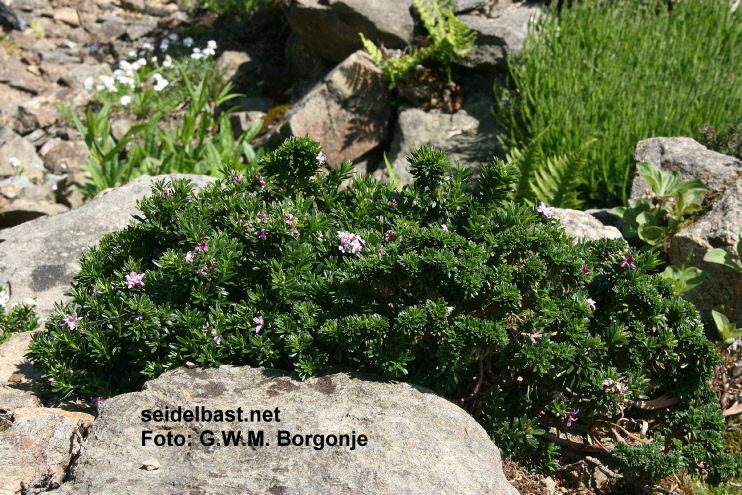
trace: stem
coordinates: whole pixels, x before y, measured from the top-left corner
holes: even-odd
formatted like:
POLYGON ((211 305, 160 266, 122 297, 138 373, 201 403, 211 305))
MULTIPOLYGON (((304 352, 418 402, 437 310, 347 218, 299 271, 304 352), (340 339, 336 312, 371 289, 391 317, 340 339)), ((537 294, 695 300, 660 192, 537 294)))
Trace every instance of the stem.
POLYGON ((737 300, 739 295, 742 290, 742 283, 738 283, 738 287, 731 305, 728 318, 731 322, 737 300))

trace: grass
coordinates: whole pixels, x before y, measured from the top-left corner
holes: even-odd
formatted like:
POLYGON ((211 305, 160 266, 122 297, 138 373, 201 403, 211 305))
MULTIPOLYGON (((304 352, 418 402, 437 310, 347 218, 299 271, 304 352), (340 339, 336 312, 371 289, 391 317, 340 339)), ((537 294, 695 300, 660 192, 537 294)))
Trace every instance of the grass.
POLYGON ((499 104, 495 114, 508 133, 503 147, 521 146, 546 129, 542 142, 545 155, 559 155, 572 152, 594 137, 599 141, 589 149, 583 192, 587 194, 590 206, 607 206, 625 204, 633 173, 632 159, 637 141, 658 136, 694 135, 703 124, 718 126, 742 113, 742 58, 738 55, 742 40, 742 8, 733 13, 727 0, 691 0, 679 2, 668 12, 666 1, 640 0, 606 3, 595 0, 585 0, 563 10, 558 21, 553 13, 543 16, 532 31, 520 63, 511 72, 509 89, 496 90, 499 104))

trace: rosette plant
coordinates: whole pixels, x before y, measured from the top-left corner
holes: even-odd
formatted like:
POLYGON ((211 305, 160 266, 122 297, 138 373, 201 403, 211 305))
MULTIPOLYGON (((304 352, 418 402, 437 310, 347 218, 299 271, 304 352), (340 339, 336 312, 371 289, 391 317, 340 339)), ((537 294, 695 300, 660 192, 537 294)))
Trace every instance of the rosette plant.
POLYGON ((574 242, 546 204, 535 208, 506 200, 518 178, 516 167, 497 160, 484 166, 474 192, 470 192, 469 169, 451 165, 442 151, 420 148, 408 159, 416 183, 397 191, 368 177, 351 179, 352 164, 345 161, 325 174, 318 171, 325 157, 319 144, 307 138, 291 138, 244 173, 224 170, 225 177, 196 193, 186 180, 156 181, 152 196, 139 202, 141 213, 126 229, 108 235, 82 257, 69 304, 57 307, 44 332, 34 335, 29 354, 55 393, 101 398, 141 388, 144 381, 189 361, 205 367, 232 364, 294 369, 299 379, 315 375, 326 365, 352 366, 431 388, 468 409, 510 454, 546 467, 554 466, 560 448, 588 452, 635 476, 655 478, 686 468, 706 468, 719 478, 739 474, 739 461, 722 452, 723 417, 708 382, 719 359, 691 304, 677 297, 664 279, 649 273, 658 263, 653 253, 632 253, 623 241, 574 242))

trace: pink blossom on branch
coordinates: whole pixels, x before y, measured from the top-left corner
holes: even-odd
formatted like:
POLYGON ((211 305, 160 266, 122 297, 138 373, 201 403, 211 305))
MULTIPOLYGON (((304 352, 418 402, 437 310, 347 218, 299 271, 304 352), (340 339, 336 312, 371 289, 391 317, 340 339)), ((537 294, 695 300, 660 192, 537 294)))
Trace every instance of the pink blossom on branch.
POLYGON ((144 273, 139 274, 133 271, 125 277, 125 282, 129 289, 143 286, 143 278, 146 274, 144 273))

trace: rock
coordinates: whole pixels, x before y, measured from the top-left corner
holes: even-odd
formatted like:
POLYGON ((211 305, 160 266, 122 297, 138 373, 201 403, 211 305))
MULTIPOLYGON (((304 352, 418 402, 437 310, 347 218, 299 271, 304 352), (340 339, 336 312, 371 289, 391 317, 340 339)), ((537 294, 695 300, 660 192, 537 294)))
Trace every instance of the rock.
POLYGON ((265 115, 265 112, 255 111, 237 111, 229 114, 229 119, 232 126, 233 132, 236 139, 249 129, 257 120, 261 120, 265 115))
POLYGON ((127 10, 138 12, 143 12, 145 9, 145 2, 142 0, 122 0, 121 5, 127 10))
POLYGON ((0 413, 6 414, 11 413, 15 410, 21 408, 28 408, 41 407, 41 402, 35 394, 28 390, 21 390, 13 386, 0 382, 0 413))
POLYGON ((75 428, 80 420, 82 423, 82 428, 88 428, 95 418, 90 414, 77 411, 69 411, 57 408, 37 407, 24 407, 13 410, 13 422, 17 424, 47 415, 52 414, 58 414, 64 416, 68 421, 71 428, 75 428))
POLYGON ((63 64, 67 63, 72 64, 79 64, 81 61, 79 56, 75 56, 71 55, 60 49, 47 51, 48 50, 39 50, 39 54, 42 61, 57 64, 63 64))
POLYGON ((606 239, 623 239, 621 232, 615 227, 604 225, 592 215, 583 211, 558 208, 554 208, 554 217, 558 218, 565 229, 566 234, 574 238, 576 243, 580 238, 589 241, 606 239))
POLYGON ((382 0, 283 0, 281 5, 292 28, 301 37, 312 52, 319 56, 334 62, 340 62, 363 47, 359 33, 363 33, 366 38, 390 48, 404 48, 412 42, 414 22, 411 12, 412 0, 386 1, 382 0))
POLYGON ((76 208, 82 205, 88 201, 88 198, 77 187, 85 188, 91 175, 88 171, 83 171, 81 170, 67 175, 58 184, 58 190, 60 197, 60 201, 64 204, 72 208, 76 208), (74 184, 76 187, 72 187, 74 184))
POLYGON ((61 414, 51 413, 13 423, 11 428, 0 432, 0 460, 4 468, 0 474, 0 493, 35 493, 58 487, 65 477, 65 473, 72 456, 71 449, 73 442, 73 428, 66 417, 61 414))
POLYGON ((23 174, 30 180, 37 183, 43 180, 43 160, 37 155, 35 147, 30 142, 16 134, 15 134, 0 147, 0 177, 14 175, 20 172, 19 169, 23 169, 23 174), (18 163, 18 169, 13 166, 13 162, 18 163))
POLYGON ((328 63, 322 58, 315 54, 296 32, 292 30, 286 42, 284 51, 286 67, 289 74, 294 77, 301 77, 311 79, 315 79, 327 72, 328 68, 328 63))
POLYGON ((341 63, 288 111, 284 118, 262 137, 255 147, 263 146, 272 149, 281 144, 287 137, 307 135, 323 144, 329 165, 339 163, 344 156, 351 162, 385 141, 391 112, 387 86, 383 79, 383 72, 364 51, 358 51, 341 63))
POLYGON ((154 19, 148 18, 142 18, 142 19, 132 22, 126 27, 126 33, 131 41, 135 41, 153 32, 157 27, 157 23, 154 19))
POLYGON ((236 83, 244 79, 250 73, 256 69, 257 63, 250 54, 243 51, 237 51, 227 50, 221 53, 216 61, 216 68, 217 72, 221 73, 224 81, 230 81, 236 83))
POLYGON ((48 7, 48 0, 13 0, 12 4, 14 8, 22 11, 29 12, 35 10, 39 10, 48 7))
POLYGON ((76 28, 69 31, 68 38, 72 41, 80 45, 84 45, 90 42, 92 38, 91 36, 84 27, 81 26, 76 28))
POLYGON ((41 95, 18 105, 18 113, 16 117, 14 129, 21 135, 25 135, 39 128, 46 128, 54 124, 59 117, 61 117, 55 107, 56 101, 47 96, 41 95))
POLYGON ((200 188, 214 178, 190 175, 176 175, 155 177, 143 176, 123 186, 102 192, 87 204, 51 218, 42 218, 11 228, 0 231, 0 238, 5 239, 0 244, 0 258, 6 265, 0 268, 0 286, 12 285, 11 303, 33 295, 37 296, 37 312, 45 318, 52 312, 54 303, 64 300, 63 294, 69 289, 73 275, 79 268, 77 260, 85 248, 96 244, 103 234, 126 227, 136 210, 135 201, 150 193, 150 181, 160 178, 173 177, 188 177, 200 188))
MULTIPOLYGON (((481 163, 489 163, 495 155, 497 143, 496 132, 489 109, 494 105, 494 98, 491 88, 491 78, 482 75, 476 76, 472 75, 463 84, 463 94, 467 96, 460 110, 452 115, 437 109, 426 111, 404 104, 399 106, 397 121, 392 142, 386 157, 403 184, 412 184, 413 179, 406 159, 416 147, 429 146, 446 151, 452 163, 458 161, 461 165, 478 170, 481 163)), ((386 180, 386 166, 382 163, 373 175, 379 179, 386 180)))
POLYGON ((20 198, 11 202, 9 206, 3 207, 0 211, 0 227, 12 227, 45 216, 52 216, 67 211, 69 208, 65 205, 43 201, 24 199, 20 198))
MULTIPOLYGON (((711 309, 717 309, 722 304, 729 308, 733 300, 737 284, 742 284, 742 274, 722 265, 703 261, 704 256, 711 248, 720 248, 727 252, 738 265, 742 265, 736 250, 740 232, 739 228, 742 224, 742 178, 739 178, 714 202, 712 208, 691 225, 682 229, 671 238, 668 254, 671 266, 679 267, 685 262, 692 251, 689 265, 702 269, 706 272, 704 281, 697 291, 698 295, 693 302, 698 309, 703 320, 715 328, 711 318, 711 309)), ((742 328, 742 313, 738 307, 734 314, 732 321, 737 323, 737 328, 742 328)), ((703 159, 705 152, 699 157, 703 159)))
MULTIPOLYGON (((699 179, 707 186, 708 190, 704 195, 708 197, 715 197, 723 191, 729 185, 737 179, 739 173, 742 169, 742 162, 732 157, 711 151, 693 139, 685 137, 677 137, 669 138, 659 137, 641 141, 637 144, 634 163, 651 162, 661 170, 672 170, 680 172, 684 179, 699 179)), ((640 199, 655 199, 650 187, 637 171, 634 178, 629 199, 629 204, 633 203, 640 199)))
POLYGON ((124 35, 126 31, 125 28, 125 23, 113 20, 109 20, 102 23, 99 28, 91 33, 94 39, 102 43, 110 43, 124 35))
POLYGON ((238 111, 259 112, 265 113, 275 106, 275 102, 272 98, 262 97, 239 97, 228 101, 226 105, 230 107, 235 106, 239 107, 238 111))
POLYGON ((20 199, 50 203, 55 203, 55 198, 50 186, 46 184, 41 184, 37 185, 33 185, 20 189, 18 197, 20 199))
POLYGON ((121 140, 125 134, 129 131, 133 124, 132 120, 125 118, 117 118, 111 125, 111 134, 117 142, 121 140))
POLYGON ((82 88, 85 80, 90 77, 96 80, 102 75, 111 76, 112 72, 110 66, 107 64, 97 64, 93 65, 82 65, 73 68, 65 72, 59 81, 68 86, 73 87, 82 88))
POLYGON ((497 18, 485 18, 473 15, 460 15, 456 17, 471 27, 477 34, 474 50, 464 59, 457 62, 458 64, 472 69, 488 71, 497 70, 506 70, 508 55, 519 58, 521 54, 528 32, 529 21, 541 14, 542 3, 530 1, 516 4, 499 12, 497 18))
POLYGON ((473 10, 479 9, 486 6, 489 2, 489 0, 454 0, 451 6, 454 10, 454 14, 460 14, 469 12, 473 10))
POLYGON ((41 77, 32 73, 28 70, 26 65, 10 57, 0 65, 0 82, 5 83, 14 88, 36 95, 49 90, 52 86, 41 77))
MULTIPOLYGON (((28 344, 34 332, 20 332, 18 333, 13 333, 7 341, 0 345, 0 384, 5 384, 13 374, 21 374, 21 384, 29 383, 40 378, 41 374, 33 366, 24 356, 28 349, 28 344)), ((7 283, 2 286, 7 289, 7 283)), ((14 385, 15 389, 22 388, 14 385)), ((15 287, 13 287, 11 293, 15 291, 15 287)))
POLYGON ((72 27, 76 27, 80 26, 80 20, 79 16, 77 12, 74 8, 57 8, 54 12, 53 19, 68 25, 72 27))
POLYGON ((91 154, 86 144, 82 140, 71 141, 67 141, 57 138, 53 138, 40 148, 39 153, 43 157, 46 168, 52 172, 58 174, 74 172, 80 169, 80 166, 84 164, 86 160, 91 154))
POLYGON ((284 494, 329 493, 376 494, 380 493, 409 494, 434 493, 517 494, 504 477, 500 453, 482 427, 464 411, 429 390, 404 383, 389 382, 367 374, 338 372, 298 382, 285 372, 260 368, 224 366, 217 369, 176 369, 146 384, 142 392, 121 395, 107 400, 100 409, 81 456, 68 473, 68 480, 57 493, 181 493, 195 489, 207 493, 280 493, 284 494), (262 432, 264 442, 238 448, 203 444, 217 428, 214 423, 200 421, 156 423, 141 423, 142 410, 189 409, 201 405, 213 410, 244 409, 245 420, 249 411, 259 411, 262 422, 232 423, 223 428, 238 431, 247 440, 248 431, 262 432), (191 446, 157 448, 151 440, 144 448, 139 440, 145 430, 157 434, 190 435, 191 446), (328 446, 341 435, 356 436, 355 447, 328 446), (304 447, 279 445, 279 432, 295 441, 308 443, 304 447), (150 459, 162 466, 154 472, 141 468, 150 459), (316 435, 310 443, 304 435, 316 435))

